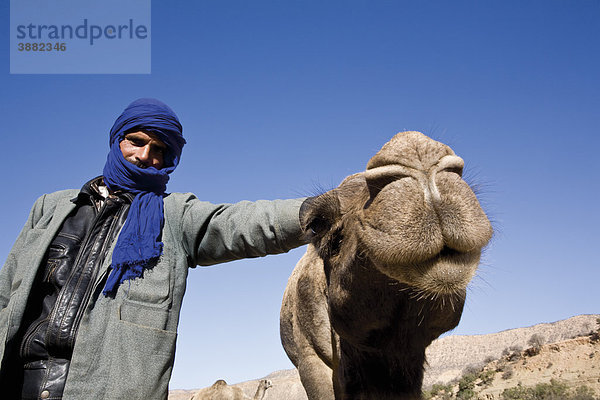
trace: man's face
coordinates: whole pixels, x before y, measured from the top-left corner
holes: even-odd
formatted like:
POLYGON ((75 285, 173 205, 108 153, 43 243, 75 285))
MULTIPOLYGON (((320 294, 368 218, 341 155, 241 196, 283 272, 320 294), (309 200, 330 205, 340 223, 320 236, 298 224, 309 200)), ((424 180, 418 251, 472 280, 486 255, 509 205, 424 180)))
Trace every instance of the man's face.
POLYGON ((164 160, 164 155, 168 147, 160 140, 156 134, 149 132, 138 131, 125 134, 124 138, 120 143, 120 149, 125 159, 130 162, 141 168, 153 167, 160 170, 163 166, 164 160))

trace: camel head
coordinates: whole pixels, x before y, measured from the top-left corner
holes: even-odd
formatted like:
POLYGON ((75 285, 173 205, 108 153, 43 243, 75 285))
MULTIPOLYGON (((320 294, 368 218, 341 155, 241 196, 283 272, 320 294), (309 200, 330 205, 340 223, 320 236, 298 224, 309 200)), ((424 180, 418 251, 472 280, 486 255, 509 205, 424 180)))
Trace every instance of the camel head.
POLYGON ((355 399, 420 399, 426 348, 435 338, 456 326, 460 320, 468 284, 476 273, 482 250, 492 237, 492 228, 475 195, 462 177, 464 162, 449 147, 417 132, 404 132, 396 135, 368 162, 366 170, 348 177, 337 188, 304 202, 300 211, 301 222, 311 242, 289 280, 282 305, 281 332, 284 348, 298 369, 309 400, 355 399))
POLYGON ((361 242, 376 267, 384 274, 427 293, 444 295, 462 292, 476 272, 482 249, 492 237, 491 225, 474 194, 462 177, 464 162, 448 146, 432 140, 417 132, 405 132, 397 135, 380 150, 369 162, 364 176, 369 192, 369 203, 359 214, 359 219, 361 242))
MULTIPOLYGON (((330 312, 334 314, 345 306, 351 297, 361 292, 360 287, 366 279, 386 281, 389 286, 394 282, 422 298, 441 301, 457 299, 462 307, 467 286, 477 270, 482 249, 491 240, 492 228, 474 193, 462 178, 464 162, 446 145, 433 140, 418 132, 402 132, 394 136, 368 163, 365 171, 346 178, 339 187, 306 202, 301 211, 301 220, 324 264, 329 291, 330 312), (379 279, 376 274, 361 271, 374 270, 382 275, 379 279)), ((459 321, 455 318, 445 322, 437 334, 454 327, 459 321)))

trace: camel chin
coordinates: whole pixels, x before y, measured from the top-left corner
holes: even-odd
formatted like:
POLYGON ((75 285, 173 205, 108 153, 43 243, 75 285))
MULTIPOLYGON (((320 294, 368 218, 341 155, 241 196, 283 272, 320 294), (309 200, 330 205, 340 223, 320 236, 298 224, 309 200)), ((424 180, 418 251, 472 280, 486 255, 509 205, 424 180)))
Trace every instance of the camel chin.
POLYGON ((286 353, 297 367, 309 400, 360 399, 420 399, 426 347, 441 334, 457 326, 461 316, 468 284, 476 273, 482 250, 492 238, 492 227, 470 186, 461 178, 465 163, 451 148, 418 132, 404 132, 396 135, 371 158, 365 171, 349 176, 337 188, 304 202, 300 214, 301 222, 311 240, 307 252, 297 265, 288 282, 281 309, 281 338, 286 353))
POLYGON ((468 285, 476 273, 480 258, 480 252, 475 251, 468 253, 458 253, 450 255, 440 254, 431 260, 406 266, 389 265, 385 264, 377 267, 382 273, 393 279, 410 287, 421 294, 435 298, 443 296, 463 295, 468 285))

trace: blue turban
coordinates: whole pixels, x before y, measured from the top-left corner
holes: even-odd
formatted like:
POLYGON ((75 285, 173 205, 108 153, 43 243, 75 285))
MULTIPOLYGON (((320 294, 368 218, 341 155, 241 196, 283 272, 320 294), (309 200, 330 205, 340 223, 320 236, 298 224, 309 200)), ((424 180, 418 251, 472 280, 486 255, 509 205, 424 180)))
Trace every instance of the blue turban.
POLYGON ((162 254, 163 244, 160 239, 164 221, 163 198, 170 173, 174 171, 179 162, 183 147, 186 142, 182 135, 182 127, 175 113, 165 104, 155 99, 138 99, 129 105, 117 119, 110 132, 110 149, 103 172, 104 182, 110 191, 126 191, 136 195, 130 206, 127 218, 119 236, 112 255, 111 272, 107 280, 103 293, 107 295, 114 295, 119 285, 125 281, 142 276, 145 269, 162 254), (150 132, 156 134, 160 140, 168 146, 164 154, 163 168, 157 169, 153 167, 141 168, 126 160, 120 149, 120 143, 127 133, 138 131, 150 132))

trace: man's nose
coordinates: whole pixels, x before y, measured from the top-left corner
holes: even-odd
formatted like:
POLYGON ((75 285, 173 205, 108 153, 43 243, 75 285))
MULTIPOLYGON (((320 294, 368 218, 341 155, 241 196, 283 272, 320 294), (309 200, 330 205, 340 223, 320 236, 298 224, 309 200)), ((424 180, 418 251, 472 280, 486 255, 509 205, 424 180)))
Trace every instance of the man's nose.
POLYGON ((138 151, 137 157, 140 161, 144 161, 145 162, 150 160, 150 146, 148 145, 141 147, 139 153, 138 151))

